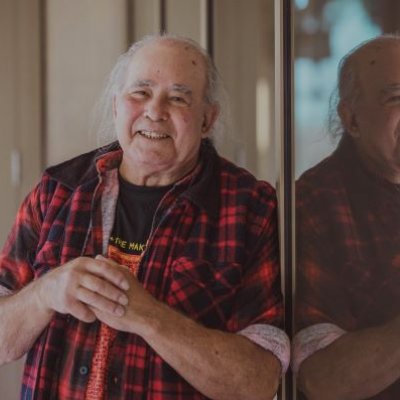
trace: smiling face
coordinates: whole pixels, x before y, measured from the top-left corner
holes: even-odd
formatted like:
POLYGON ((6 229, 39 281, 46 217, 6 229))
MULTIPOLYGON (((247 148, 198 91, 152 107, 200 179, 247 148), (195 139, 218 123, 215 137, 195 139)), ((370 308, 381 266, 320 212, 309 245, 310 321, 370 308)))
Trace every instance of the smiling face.
POLYGON ((357 82, 359 89, 359 94, 353 106, 342 110, 342 116, 347 131, 352 137, 359 153, 368 168, 375 173, 394 183, 400 183, 400 40, 387 40, 369 44, 355 56, 354 65, 357 72, 357 82))
POLYGON ((217 114, 217 108, 205 102, 206 75, 204 57, 188 44, 171 40, 159 39, 140 48, 133 56, 128 67, 125 82, 120 92, 114 97, 114 120, 118 139, 123 151, 123 157, 120 169, 121 175, 127 180, 138 185, 154 186, 167 185, 175 182, 192 170, 197 163, 201 139, 207 137, 217 114))

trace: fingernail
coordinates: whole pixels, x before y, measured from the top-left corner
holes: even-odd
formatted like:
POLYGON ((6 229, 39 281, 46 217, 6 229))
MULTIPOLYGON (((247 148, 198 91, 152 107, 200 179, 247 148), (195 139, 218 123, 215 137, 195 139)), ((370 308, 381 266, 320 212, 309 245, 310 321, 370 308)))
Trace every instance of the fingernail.
POLYGON ((128 297, 126 295, 122 295, 119 300, 119 303, 122 305, 127 305, 129 301, 128 297))
POLYGON ((127 290, 128 290, 130 286, 129 285, 128 281, 124 281, 126 280, 122 281, 120 286, 121 286, 122 289, 127 290))

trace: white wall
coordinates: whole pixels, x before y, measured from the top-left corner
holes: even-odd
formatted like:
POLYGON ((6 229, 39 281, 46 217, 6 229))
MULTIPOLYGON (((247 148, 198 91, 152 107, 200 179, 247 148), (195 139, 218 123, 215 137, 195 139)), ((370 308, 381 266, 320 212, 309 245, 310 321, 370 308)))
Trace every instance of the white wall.
POLYGON ((46 114, 47 138, 46 163, 50 165, 94 148, 97 144, 97 137, 89 135, 91 115, 95 103, 100 94, 105 79, 112 67, 116 59, 127 47, 127 29, 126 0, 67 0, 52 0, 47 2, 46 66, 47 70, 46 83, 47 90, 46 97, 47 107, 46 114))
MULTIPOLYGON (((41 89, 40 78, 41 70, 39 26, 39 0, 0 0, 0 52, 1 56, 0 69, 0 135, 1 139, 0 154, 0 180, 1 184, 0 217, 0 244, 4 242, 13 220, 19 203, 38 178, 40 173, 41 151, 41 89), (20 156, 15 158, 13 171, 11 165, 12 154, 20 156)), ((22 361, 0 367, 0 394, 1 400, 13 400, 18 398, 21 381, 22 361)))
POLYGON ((231 109, 231 128, 224 138, 221 148, 223 154, 248 169, 260 178, 265 179, 275 184, 277 176, 275 165, 275 133, 273 127, 274 105, 273 97, 274 93, 274 5, 272 1, 258 0, 217 0, 215 4, 215 62, 226 85, 230 99, 231 109))

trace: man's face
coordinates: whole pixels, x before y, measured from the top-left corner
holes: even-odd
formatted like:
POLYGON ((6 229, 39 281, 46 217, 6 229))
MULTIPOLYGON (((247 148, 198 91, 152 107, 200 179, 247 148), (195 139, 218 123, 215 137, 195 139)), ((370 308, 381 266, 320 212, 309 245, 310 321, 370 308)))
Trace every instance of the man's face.
POLYGON ((175 182, 193 169, 197 161, 201 139, 207 136, 218 111, 204 101, 206 81, 205 65, 201 56, 191 46, 171 41, 163 40, 151 43, 138 50, 131 60, 127 72, 125 83, 121 91, 114 99, 114 117, 118 139, 123 150, 123 158, 120 171, 125 179, 139 185, 166 185, 175 182))
POLYGON ((357 62, 360 90, 359 97, 355 104, 353 125, 354 131, 350 132, 362 157, 370 168, 385 178, 395 183, 400 183, 400 42, 389 42, 376 44, 359 55, 357 62))

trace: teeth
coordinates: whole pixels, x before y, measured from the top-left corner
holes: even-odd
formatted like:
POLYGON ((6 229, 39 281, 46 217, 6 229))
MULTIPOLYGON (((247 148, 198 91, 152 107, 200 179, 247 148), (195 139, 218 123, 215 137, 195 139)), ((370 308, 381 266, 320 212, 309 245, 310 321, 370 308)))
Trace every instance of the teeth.
POLYGON ((169 137, 168 135, 155 132, 153 131, 141 130, 137 132, 139 133, 139 134, 149 139, 153 139, 157 140, 164 139, 169 137))

